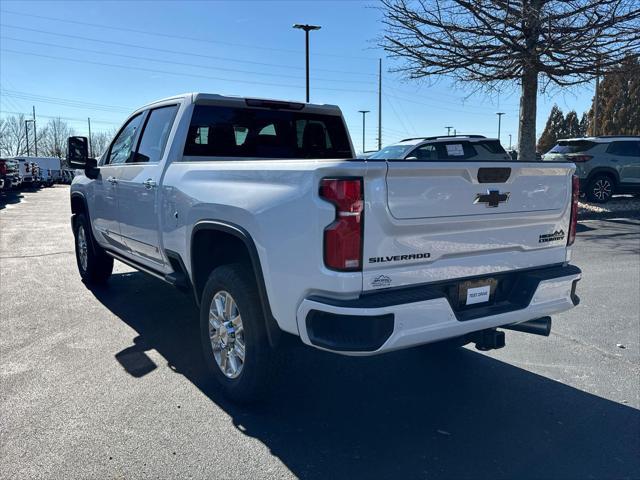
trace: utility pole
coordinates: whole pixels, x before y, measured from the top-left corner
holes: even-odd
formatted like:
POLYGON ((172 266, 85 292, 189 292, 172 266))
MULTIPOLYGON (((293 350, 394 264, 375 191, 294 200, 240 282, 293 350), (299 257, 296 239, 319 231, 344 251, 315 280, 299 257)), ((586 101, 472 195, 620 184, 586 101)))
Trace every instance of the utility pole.
POLYGON ((322 28, 320 26, 305 24, 294 24, 293 28, 297 29, 301 29, 305 31, 306 70, 306 102, 309 103, 310 99, 310 93, 309 70, 309 32, 313 30, 318 30, 322 28))
POLYGON ((454 136, 457 136, 457 129, 454 129, 454 136))
POLYGON ((34 131, 34 150, 36 158, 38 156, 37 143, 37 134, 36 121, 35 106, 32 106, 33 119, 34 131))
POLYGON ((509 134, 509 150, 513 149, 512 148, 512 134, 509 134))
POLYGON ((366 151, 365 146, 365 122, 366 114, 370 112, 371 111, 365 110, 361 110, 358 112, 362 113, 363 121, 362 139, 363 149, 363 153, 366 151))
POLYGON ((452 128, 453 130, 453 126, 445 126, 445 127, 447 130, 447 136, 450 136, 450 132, 452 128))
POLYGON ((593 136, 598 136, 599 106, 599 79, 600 81, 599 70, 596 76, 595 91, 594 112, 594 116, 592 132, 593 136))
POLYGON ((28 127, 29 120, 25 120, 25 135, 26 141, 27 157, 30 156, 29 144, 28 127))
POLYGON ((498 117, 498 139, 500 142, 501 130, 501 117, 506 113, 504 112, 496 112, 496 114, 498 117))
POLYGON ((382 146, 382 90, 381 92, 382 86, 382 60, 380 57, 379 62, 379 71, 378 94, 378 150, 381 150, 382 146))
POLYGON ((92 146, 92 141, 91 128, 90 117, 88 117, 88 133, 89 139, 88 137, 89 143, 89 157, 93 157, 92 146))

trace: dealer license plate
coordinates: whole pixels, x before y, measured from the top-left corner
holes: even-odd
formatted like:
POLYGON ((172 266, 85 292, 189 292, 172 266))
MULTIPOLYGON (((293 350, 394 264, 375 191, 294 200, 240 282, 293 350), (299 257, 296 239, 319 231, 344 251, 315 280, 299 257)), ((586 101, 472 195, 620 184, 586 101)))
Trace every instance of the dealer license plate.
POLYGON ((474 281, 466 281, 461 283, 459 287, 459 301, 463 307, 477 304, 487 303, 492 299, 497 283, 496 279, 491 278, 474 281))

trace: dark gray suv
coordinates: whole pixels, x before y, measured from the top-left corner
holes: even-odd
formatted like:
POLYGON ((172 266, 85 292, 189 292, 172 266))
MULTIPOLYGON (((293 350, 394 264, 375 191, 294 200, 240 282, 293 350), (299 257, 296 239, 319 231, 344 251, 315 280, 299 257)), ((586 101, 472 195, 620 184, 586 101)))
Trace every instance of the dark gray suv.
POLYGON ((604 203, 611 199, 613 194, 622 193, 640 194, 640 136, 603 136, 559 140, 556 146, 543 156, 543 160, 548 161, 566 160, 574 162, 577 168, 576 173, 580 180, 581 191, 585 193, 589 201, 600 203, 604 203))

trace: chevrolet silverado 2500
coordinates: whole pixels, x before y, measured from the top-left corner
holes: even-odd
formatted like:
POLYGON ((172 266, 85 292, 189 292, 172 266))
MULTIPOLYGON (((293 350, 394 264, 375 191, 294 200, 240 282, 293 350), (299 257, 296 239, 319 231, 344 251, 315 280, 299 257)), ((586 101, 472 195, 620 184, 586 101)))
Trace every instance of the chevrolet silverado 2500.
POLYGON ((88 158, 86 137, 69 138, 69 162, 85 173, 74 178, 71 189, 72 222, 79 271, 86 284, 106 282, 116 259, 191 293, 200 309, 200 330, 205 361, 227 395, 238 400, 256 398, 266 382, 275 354, 287 333, 299 337, 305 345, 349 355, 369 355, 441 341, 462 344, 472 342, 481 350, 504 346, 504 328, 549 335, 550 315, 570 309, 579 302, 574 290, 582 272, 569 263, 576 230, 578 185, 571 162, 513 162, 505 154, 489 160, 470 154, 478 137, 454 137, 428 140, 445 158, 406 153, 400 158, 357 160, 339 107, 196 93, 173 97, 139 108, 126 121, 100 159, 88 158))

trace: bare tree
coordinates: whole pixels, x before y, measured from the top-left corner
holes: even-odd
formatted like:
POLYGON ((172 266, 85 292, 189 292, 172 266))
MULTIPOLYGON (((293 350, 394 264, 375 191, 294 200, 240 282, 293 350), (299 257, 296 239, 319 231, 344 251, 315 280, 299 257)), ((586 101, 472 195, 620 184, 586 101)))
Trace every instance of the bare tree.
POLYGON ((520 149, 519 159, 535 160, 537 94, 540 80, 544 89, 549 85, 568 86, 584 83, 620 64, 625 56, 638 56, 640 49, 640 1, 631 0, 382 0, 384 15, 385 33, 380 43, 393 56, 404 59, 404 63, 396 70, 414 79, 437 75, 453 77, 456 81, 486 88, 506 87, 497 84, 519 82, 521 91, 518 142, 520 149))
POLYGON ((2 119, 2 127, 0 133, 0 153, 4 156, 13 156, 22 155, 27 152, 27 140, 25 128, 25 116, 21 114, 17 116, 13 115, 2 119))
POLYGON ((91 142, 93 155, 97 158, 106 150, 109 145, 111 141, 115 136, 117 130, 111 130, 109 131, 103 131, 92 134, 91 142))
POLYGON ((38 140, 39 150, 46 156, 52 156, 60 158, 66 157, 67 145, 67 139, 74 134, 73 129, 64 121, 59 118, 49 120, 42 132, 43 138, 38 140))

